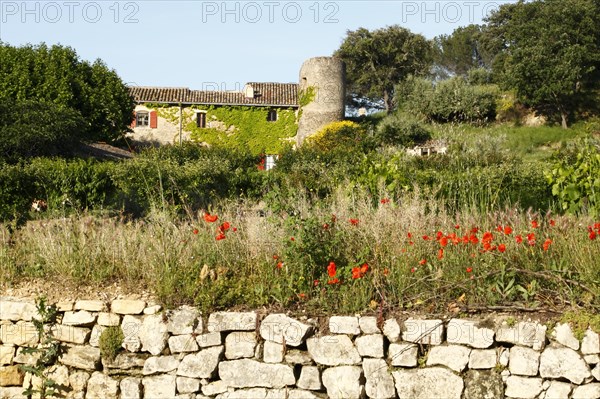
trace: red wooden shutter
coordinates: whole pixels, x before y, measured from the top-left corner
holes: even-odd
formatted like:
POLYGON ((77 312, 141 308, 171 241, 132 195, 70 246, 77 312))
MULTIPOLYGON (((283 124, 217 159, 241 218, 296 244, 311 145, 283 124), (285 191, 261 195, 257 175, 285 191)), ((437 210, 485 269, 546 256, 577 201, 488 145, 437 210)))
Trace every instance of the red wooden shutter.
POLYGON ((155 111, 151 111, 150 114, 150 128, 157 128, 157 112, 155 111))
POLYGON ((130 125, 131 128, 135 128, 136 126, 136 114, 134 111, 133 115, 133 119, 130 125))

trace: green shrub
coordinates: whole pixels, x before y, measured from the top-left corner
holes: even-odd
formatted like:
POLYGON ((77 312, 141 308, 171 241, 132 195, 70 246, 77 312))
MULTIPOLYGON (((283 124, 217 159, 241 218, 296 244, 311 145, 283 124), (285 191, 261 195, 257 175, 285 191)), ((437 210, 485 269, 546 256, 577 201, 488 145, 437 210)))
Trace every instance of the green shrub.
POLYGON ((560 159, 555 163, 551 171, 546 174, 547 179, 552 189, 552 195, 556 197, 562 210, 571 213, 587 212, 594 217, 600 215, 600 145, 590 140, 578 142, 578 150, 574 158, 567 156, 560 159))
POLYGON ((386 116, 377 127, 374 139, 377 144, 384 145, 393 145, 411 147, 417 144, 423 143, 431 138, 430 132, 423 128, 422 125, 417 122, 409 120, 398 114, 386 116))
POLYGON ((122 330, 120 326, 107 326, 102 332, 99 338, 99 345, 100 351, 102 358, 110 361, 114 360, 114 359, 120 350, 125 337, 122 330))

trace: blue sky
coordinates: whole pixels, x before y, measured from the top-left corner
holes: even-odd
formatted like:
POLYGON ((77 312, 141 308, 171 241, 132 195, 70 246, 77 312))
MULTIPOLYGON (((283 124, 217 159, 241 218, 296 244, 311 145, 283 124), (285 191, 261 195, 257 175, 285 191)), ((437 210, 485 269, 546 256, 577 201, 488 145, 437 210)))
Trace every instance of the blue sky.
POLYGON ((36 44, 42 42, 72 46, 85 60, 102 59, 109 67, 115 69, 126 83, 138 85, 189 87, 193 89, 237 90, 247 81, 297 82, 300 65, 307 58, 332 54, 339 46, 347 31, 364 27, 372 30, 396 23, 430 39, 439 34, 449 34, 457 27, 480 22, 485 15, 508 1, 504 0, 488 1, 289 1, 285 0, 231 1, 82 1, 78 0, 44 1, 0 0, 0 40, 11 45, 36 44))

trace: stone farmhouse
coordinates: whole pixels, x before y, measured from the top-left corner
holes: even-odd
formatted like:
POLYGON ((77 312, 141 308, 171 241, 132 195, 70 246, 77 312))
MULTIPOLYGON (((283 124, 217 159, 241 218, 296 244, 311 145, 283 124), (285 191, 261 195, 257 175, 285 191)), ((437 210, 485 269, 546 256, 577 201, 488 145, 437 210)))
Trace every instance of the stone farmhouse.
POLYGON ((300 145, 305 138, 330 122, 343 120, 345 110, 345 70, 343 62, 331 57, 318 57, 307 60, 302 66, 298 83, 249 82, 239 91, 203 91, 186 88, 152 87, 130 87, 130 92, 135 102, 135 116, 131 126, 132 130, 128 137, 135 143, 160 145, 180 143, 189 139, 210 145, 221 144, 274 154, 288 143, 300 145))

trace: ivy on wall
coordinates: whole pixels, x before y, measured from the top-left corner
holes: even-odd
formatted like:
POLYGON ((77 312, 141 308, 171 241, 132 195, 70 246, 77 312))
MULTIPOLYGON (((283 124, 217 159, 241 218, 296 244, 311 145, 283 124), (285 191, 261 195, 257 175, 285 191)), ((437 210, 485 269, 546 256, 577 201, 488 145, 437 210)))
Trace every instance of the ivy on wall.
MULTIPOLYGON (((246 149, 255 154, 265 153, 274 154, 280 153, 286 147, 293 144, 297 131, 297 118, 295 109, 277 109, 277 120, 270 122, 266 120, 269 112, 269 107, 229 106, 200 106, 184 107, 183 112, 183 130, 190 132, 192 140, 231 148, 246 149), (197 128, 195 116, 196 111, 206 111, 206 128, 197 128)), ((148 107, 156 109, 159 116, 174 124, 179 124, 179 106, 159 107, 153 107, 157 104, 144 104, 148 107)))
POLYGON ((194 119, 184 124, 184 129, 190 131, 192 139, 210 144, 236 148, 247 149, 253 153, 258 154, 263 152, 273 154, 281 152, 283 148, 292 143, 297 131, 296 116, 295 109, 277 109, 277 120, 272 122, 266 121, 269 109, 265 107, 254 107, 240 106, 236 107, 224 106, 218 107, 214 106, 202 107, 194 107, 194 109, 206 111, 207 128, 198 128, 194 119))

